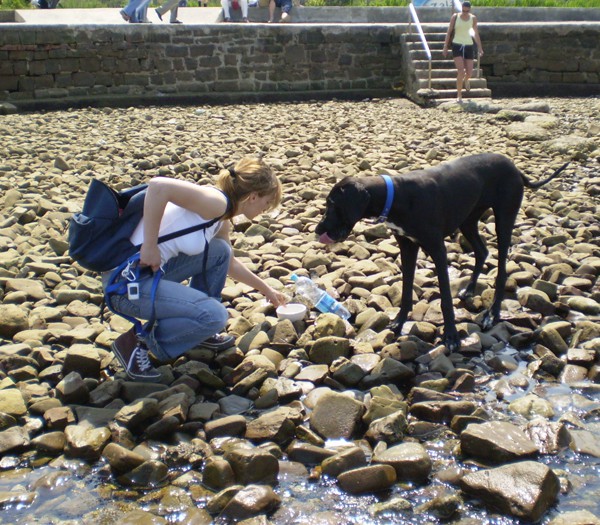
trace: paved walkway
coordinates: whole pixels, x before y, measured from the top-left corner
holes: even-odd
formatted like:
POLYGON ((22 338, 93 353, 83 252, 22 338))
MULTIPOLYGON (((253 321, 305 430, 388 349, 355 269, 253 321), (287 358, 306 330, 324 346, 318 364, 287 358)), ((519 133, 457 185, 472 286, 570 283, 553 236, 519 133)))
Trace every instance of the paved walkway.
MULTIPOLYGON (((41 25, 55 25, 59 24, 76 25, 100 25, 127 24, 120 15, 120 8, 71 9, 58 8, 49 10, 35 9, 17 10, 17 20, 28 24, 41 25)), ((219 22, 222 9, 215 7, 203 8, 195 7, 179 8, 178 17, 184 24, 210 24, 219 22)), ((153 8, 149 8, 148 17, 154 24, 168 24, 169 15, 163 16, 164 23, 159 20, 153 8)), ((262 13, 262 9, 250 8, 255 15, 257 10, 262 13)))

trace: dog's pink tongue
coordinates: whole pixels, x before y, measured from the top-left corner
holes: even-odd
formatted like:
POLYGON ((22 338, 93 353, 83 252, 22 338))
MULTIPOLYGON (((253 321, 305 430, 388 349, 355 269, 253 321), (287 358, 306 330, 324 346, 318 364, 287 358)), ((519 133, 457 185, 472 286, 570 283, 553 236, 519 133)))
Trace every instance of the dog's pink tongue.
POLYGON ((330 238, 326 232, 325 232, 319 237, 319 241, 324 244, 331 244, 335 242, 330 238))

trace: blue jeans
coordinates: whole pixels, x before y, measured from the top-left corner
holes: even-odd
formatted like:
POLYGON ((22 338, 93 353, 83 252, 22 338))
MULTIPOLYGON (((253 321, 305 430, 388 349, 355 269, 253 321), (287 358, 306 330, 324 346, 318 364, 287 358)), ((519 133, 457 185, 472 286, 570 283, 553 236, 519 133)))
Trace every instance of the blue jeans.
MULTIPOLYGON (((156 322, 145 341, 150 351, 161 361, 173 360, 224 329, 228 318, 228 312, 220 301, 221 292, 224 286, 232 254, 230 245, 222 239, 216 238, 210 241, 206 269, 203 263, 204 253, 192 256, 182 254, 169 260, 163 268, 165 273, 157 288, 154 305, 156 322), (190 279, 189 285, 180 284, 186 279, 190 279)), ((112 307, 116 312, 140 319, 150 319, 152 312, 152 304, 150 298, 153 276, 149 275, 140 280, 140 295, 138 300, 129 300, 127 295, 112 295, 112 307)), ((106 275, 103 284, 109 279, 106 275)))

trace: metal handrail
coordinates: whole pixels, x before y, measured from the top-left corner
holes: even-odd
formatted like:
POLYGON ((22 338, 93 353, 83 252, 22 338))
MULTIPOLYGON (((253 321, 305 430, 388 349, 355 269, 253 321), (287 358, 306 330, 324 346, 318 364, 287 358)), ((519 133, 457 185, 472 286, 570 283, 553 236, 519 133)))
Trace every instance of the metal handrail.
MULTIPOLYGON (((415 24, 417 28, 418 33, 427 57, 429 62, 428 85, 428 89, 431 89, 432 63, 432 57, 430 49, 427 42, 420 22, 415 8, 412 2, 409 5, 409 10, 412 20, 415 24)), ((412 27, 411 20, 409 20, 409 35, 412 34, 412 27)))
MULTIPOLYGON (((479 49, 477 45, 476 44, 477 51, 477 55, 475 60, 476 64, 476 78, 480 78, 480 66, 479 49)), ((452 5, 453 3, 454 8, 458 13, 462 12, 462 3, 458 0, 452 0, 452 5)))

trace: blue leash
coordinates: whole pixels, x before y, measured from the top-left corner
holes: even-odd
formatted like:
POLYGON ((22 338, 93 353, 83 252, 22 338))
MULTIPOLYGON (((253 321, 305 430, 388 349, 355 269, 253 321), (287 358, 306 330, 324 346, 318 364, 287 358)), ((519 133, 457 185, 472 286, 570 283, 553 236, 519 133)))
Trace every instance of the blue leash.
POLYGON ((394 197, 394 188, 392 180, 389 175, 382 174, 381 176, 384 180, 386 184, 386 188, 387 192, 385 205, 383 210, 376 222, 380 223, 384 222, 387 218, 391 209, 393 203, 394 197))
POLYGON ((152 309, 150 318, 144 325, 137 319, 120 312, 116 312, 111 303, 111 296, 115 294, 118 295, 126 295, 130 296, 136 290, 139 295, 139 285, 143 268, 139 266, 140 255, 138 253, 125 261, 114 270, 111 275, 104 294, 105 302, 110 311, 130 321, 134 326, 136 334, 145 337, 150 331, 155 322, 155 298, 158 285, 165 272, 161 269, 154 273, 151 291, 151 298, 152 309))

